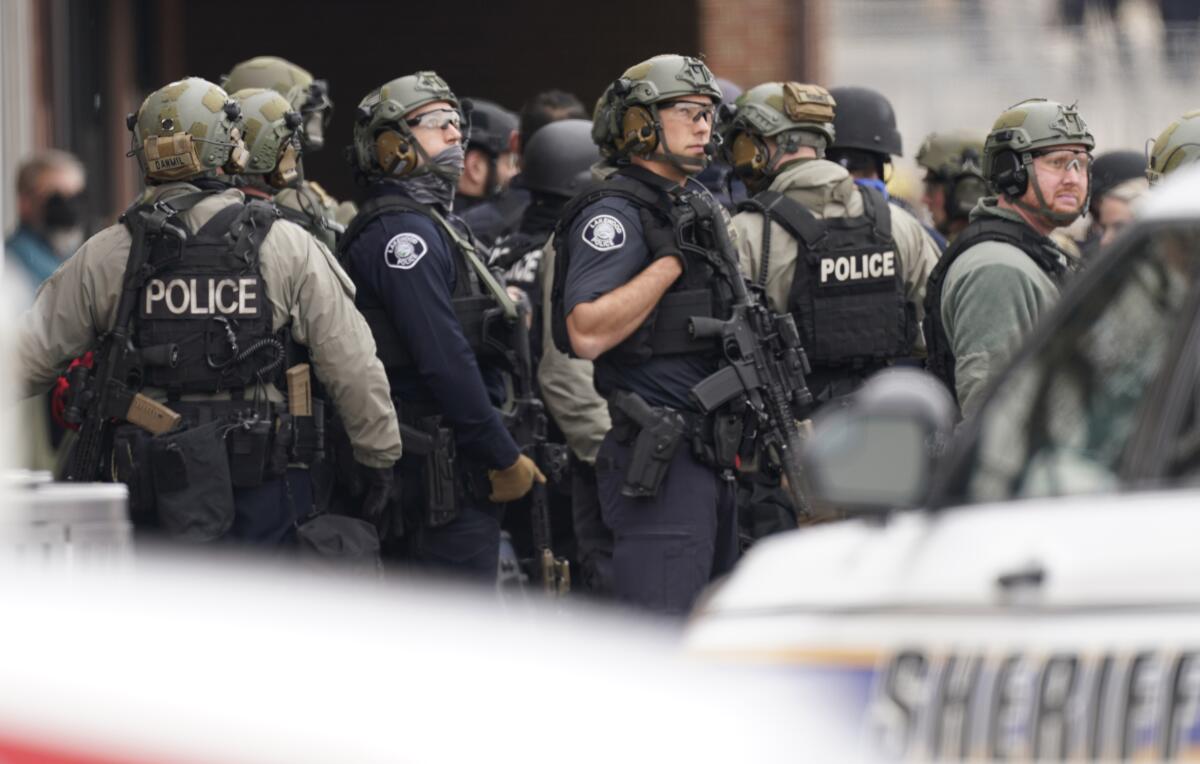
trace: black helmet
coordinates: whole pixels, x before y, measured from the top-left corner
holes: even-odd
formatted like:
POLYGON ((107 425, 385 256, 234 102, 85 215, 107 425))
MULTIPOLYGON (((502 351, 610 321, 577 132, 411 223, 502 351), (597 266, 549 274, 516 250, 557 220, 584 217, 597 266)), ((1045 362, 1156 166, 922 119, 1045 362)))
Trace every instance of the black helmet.
POLYGON ((895 111, 889 101, 879 92, 864 87, 839 87, 828 90, 837 105, 834 123, 835 140, 831 150, 852 149, 893 156, 902 156, 902 140, 896 125, 895 111))
POLYGON ((601 159, 600 151, 592 139, 592 121, 581 119, 567 119, 550 123, 538 130, 530 140, 523 154, 522 186, 534 192, 571 197, 590 179, 590 167, 601 159))
POLYGON ((516 114, 491 101, 481 99, 469 98, 469 118, 470 130, 466 147, 480 149, 495 157, 509 151, 511 135, 518 129, 519 121, 516 114))
POLYGON ((1097 157, 1092 164, 1091 214, 1095 215, 1102 197, 1116 187, 1129 180, 1145 177, 1146 167, 1146 156, 1140 152, 1129 150, 1105 152, 1097 157))

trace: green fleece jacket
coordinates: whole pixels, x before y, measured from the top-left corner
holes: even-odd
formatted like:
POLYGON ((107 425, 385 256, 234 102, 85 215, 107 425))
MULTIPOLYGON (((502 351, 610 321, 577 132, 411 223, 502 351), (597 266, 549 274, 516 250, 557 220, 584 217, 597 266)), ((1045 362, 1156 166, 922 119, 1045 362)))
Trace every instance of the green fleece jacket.
MULTIPOLYGON (((981 242, 963 252, 949 268, 944 283, 941 304, 943 322, 955 359, 956 390, 964 420, 974 415, 982 402, 982 395, 991 380, 1000 372, 1039 319, 1059 298, 1060 288, 1029 256, 1013 245, 996 241, 981 242)), ((981 199, 971 214, 972 221, 982 216, 992 216, 1027 223, 1015 212, 1000 208, 995 197, 981 199)), ((1055 247, 1055 251, 1065 266, 1069 263, 1069 257, 1055 247)))

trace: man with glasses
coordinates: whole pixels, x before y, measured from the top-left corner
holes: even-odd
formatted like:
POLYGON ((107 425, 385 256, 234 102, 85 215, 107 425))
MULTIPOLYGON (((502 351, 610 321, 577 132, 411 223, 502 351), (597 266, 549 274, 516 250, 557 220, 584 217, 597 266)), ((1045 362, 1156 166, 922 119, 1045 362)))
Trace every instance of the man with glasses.
POLYGON ((613 587, 618 599, 660 613, 685 615, 707 582, 731 568, 737 551, 735 497, 730 464, 713 448, 712 417, 703 417, 688 391, 720 366, 722 355, 713 342, 693 340, 686 329, 690 316, 728 317, 729 297, 722 284, 738 272, 714 268, 692 230, 679 228, 680 202, 689 198, 724 225, 723 209, 693 177, 707 165, 716 106, 722 95, 714 76, 698 58, 663 54, 631 67, 605 90, 596 111, 591 135, 615 170, 607 179, 581 191, 565 209, 557 227, 551 327, 556 348, 595 362, 594 387, 608 401, 614 428, 604 437, 595 464, 603 521, 614 532, 613 587))
POLYGON ((1039 318, 1056 301, 1072 261, 1049 237, 1057 228, 1071 224, 1088 209, 1094 139, 1075 107, 1043 99, 1030 99, 1011 107, 996 120, 984 144, 982 169, 995 195, 982 198, 971 214, 970 221, 943 256, 928 280, 925 326, 929 369, 943 380, 957 397, 964 418, 969 418, 978 408, 988 385, 1039 318))
POLYGON ((393 80, 367 95, 357 107, 353 154, 358 175, 368 186, 367 197, 341 243, 339 256, 357 287, 357 305, 366 317, 391 384, 404 431, 412 433, 398 467, 402 494, 381 526, 385 554, 493 582, 497 574, 501 504, 525 495, 535 480, 545 481, 531 459, 521 454, 495 407, 503 403, 504 381, 496 378, 496 329, 516 314, 510 299, 485 266, 468 230, 450 211, 464 160, 462 112, 457 97, 435 72, 425 71, 393 80))

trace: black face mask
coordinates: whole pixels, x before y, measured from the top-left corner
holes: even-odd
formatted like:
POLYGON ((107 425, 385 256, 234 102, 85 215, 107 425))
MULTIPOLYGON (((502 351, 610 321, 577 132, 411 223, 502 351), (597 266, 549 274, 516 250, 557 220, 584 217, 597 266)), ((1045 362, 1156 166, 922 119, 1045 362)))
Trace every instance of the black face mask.
POLYGON ((83 219, 83 193, 66 198, 62 194, 56 193, 46 199, 43 211, 43 224, 46 229, 68 229, 80 227, 83 219))

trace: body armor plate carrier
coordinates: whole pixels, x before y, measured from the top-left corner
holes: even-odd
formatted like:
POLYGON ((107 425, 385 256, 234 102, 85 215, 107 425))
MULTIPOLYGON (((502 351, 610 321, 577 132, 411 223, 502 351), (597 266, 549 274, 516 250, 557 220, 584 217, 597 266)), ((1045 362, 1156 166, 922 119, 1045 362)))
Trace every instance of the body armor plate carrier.
MULTIPOLYGON (((625 363, 642 363, 655 356, 687 354, 715 354, 720 351, 714 340, 694 340, 689 330, 689 319, 693 317, 729 318, 732 301, 730 290, 711 264, 693 255, 684 247, 683 252, 688 261, 683 274, 668 290, 641 326, 605 355, 625 363)), ((568 239, 571 226, 585 208, 605 198, 619 197, 650 213, 661 223, 679 232, 678 205, 671 195, 681 190, 677 185, 641 168, 624 167, 611 177, 588 185, 565 206, 555 232, 555 271, 552 289, 552 336, 557 349, 576 358, 567 333, 564 299, 566 279, 570 266, 568 239)), ((654 261, 650 252, 642 270, 654 261)))
MULTIPOLYGON (((349 247, 367 225, 383 215, 411 212, 431 218, 443 229, 455 244, 455 288, 451 298, 452 308, 470 348, 479 359, 502 358, 507 334, 497 300, 484 288, 462 249, 463 234, 449 229, 448 223, 428 206, 399 196, 376 197, 365 202, 339 241, 338 257, 344 266, 349 247)), ((377 354, 387 371, 410 369, 414 364, 405 342, 397 331, 385 306, 359 289, 358 306, 371 331, 377 346, 377 354)))
POLYGON ((862 217, 819 218, 798 202, 777 191, 763 191, 739 207, 765 215, 759 285, 765 286, 769 265, 771 221, 780 224, 795 240, 799 249, 786 309, 794 315, 806 353, 814 369, 846 368, 867 371, 884 366, 893 359, 910 355, 918 329, 914 305, 907 300, 901 265, 892 232, 890 206, 880 193, 873 188, 859 187, 865 208, 862 217))
POLYGON ((956 259, 972 247, 983 242, 996 241, 1013 245, 1029 257, 1056 283, 1060 283, 1066 272, 1064 264, 1057 255, 1057 247, 1047 238, 1039 234, 1026 224, 993 216, 987 216, 972 221, 959 235, 942 256, 928 278, 925 301, 925 315, 923 329, 928 351, 927 369, 944 382, 957 400, 955 373, 955 359, 941 313, 943 290, 947 273, 956 259))
MULTIPOLYGON (((272 307, 267 297, 259 259, 259 248, 279 214, 270 203, 254 201, 227 205, 187 240, 181 250, 172 237, 158 236, 147 242, 149 271, 139 289, 133 342, 145 358, 143 385, 165 388, 171 399, 185 393, 210 393, 243 389, 255 383, 279 382, 287 357, 289 338, 286 327, 274 333, 272 307)), ((186 199, 166 202, 180 213, 208 194, 198 194, 186 199)))

